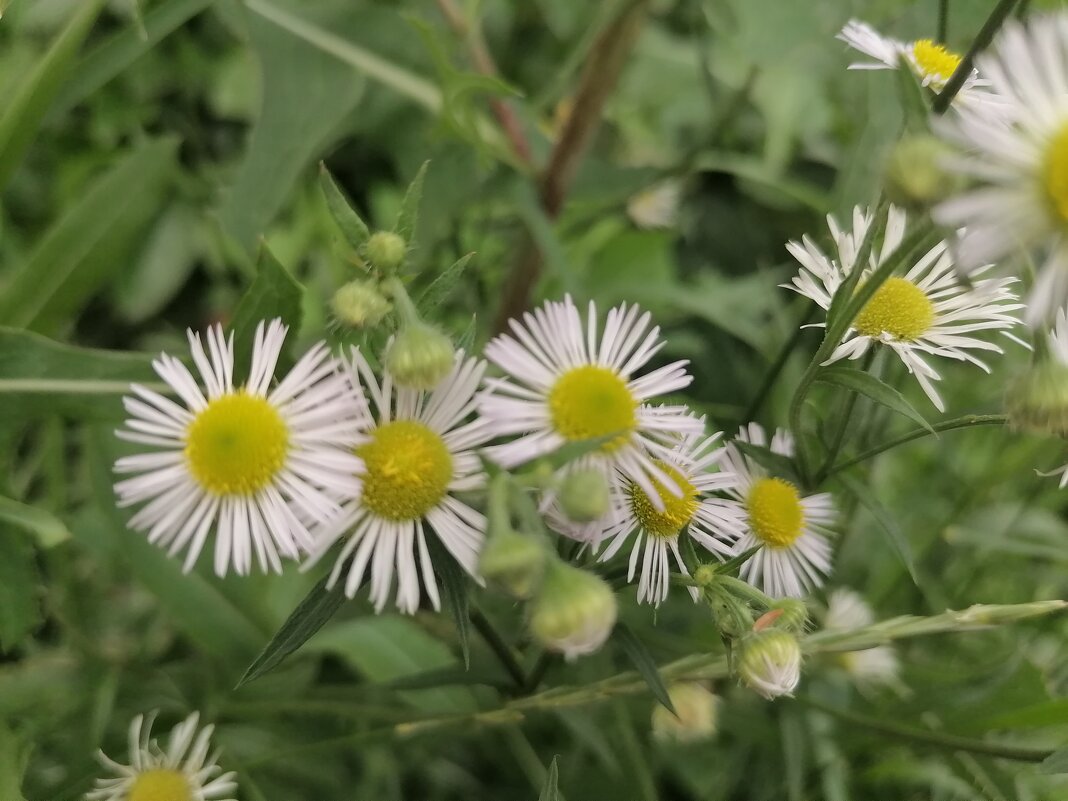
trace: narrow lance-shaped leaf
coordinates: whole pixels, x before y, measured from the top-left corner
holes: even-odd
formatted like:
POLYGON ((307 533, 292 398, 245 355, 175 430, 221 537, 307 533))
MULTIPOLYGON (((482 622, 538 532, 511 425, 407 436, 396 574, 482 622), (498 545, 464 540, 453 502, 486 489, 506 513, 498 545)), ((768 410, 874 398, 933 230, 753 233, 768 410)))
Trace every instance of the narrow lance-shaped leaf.
POLYGON ((0 521, 34 536, 40 547, 50 548, 70 538, 70 533, 65 525, 49 511, 0 496, 0 521))
POLYGON ((8 524, 0 525, 0 650, 9 651, 23 639, 40 620, 40 612, 35 594, 38 581, 38 574, 33 549, 28 537, 8 524))
POLYGON ((394 232, 401 236, 410 246, 415 234, 418 218, 418 211, 422 196, 425 177, 430 161, 426 161, 422 165, 407 190, 394 226, 394 232))
POLYGON ((676 713, 667 690, 655 661, 645 645, 632 631, 625 623, 617 623, 612 636, 614 640, 618 642, 639 673, 648 685, 651 692, 658 702, 674 714, 676 713))
POLYGON ((474 253, 468 253, 443 271, 434 280, 421 294, 416 303, 420 312, 424 314, 431 312, 451 295, 458 285, 474 253))
POLYGON ((822 382, 843 387, 866 396, 873 401, 909 418, 931 432, 935 433, 927 421, 904 397, 900 392, 869 373, 841 366, 833 366, 824 369, 817 375, 816 380, 822 382))
POLYGON ((872 495, 870 488, 849 473, 841 473, 835 479, 844 486, 873 517, 894 552, 898 555, 914 583, 919 585, 910 545, 894 519, 872 495))
POLYGON ((324 163, 320 162, 320 184, 330 213, 347 242, 355 250, 363 246, 370 237, 370 232, 367 226, 357 213, 336 183, 324 163))
POLYGON ((467 590, 467 577, 456 561, 436 537, 429 537, 428 542, 431 558, 437 574, 441 580, 440 587, 447 607, 454 621, 464 663, 465 669, 470 667, 469 629, 469 602, 467 590))
POLYGON ((554 756, 550 765, 546 779, 539 796, 539 801, 562 801, 562 797, 558 785, 559 779, 558 762, 557 764, 558 757, 554 756))

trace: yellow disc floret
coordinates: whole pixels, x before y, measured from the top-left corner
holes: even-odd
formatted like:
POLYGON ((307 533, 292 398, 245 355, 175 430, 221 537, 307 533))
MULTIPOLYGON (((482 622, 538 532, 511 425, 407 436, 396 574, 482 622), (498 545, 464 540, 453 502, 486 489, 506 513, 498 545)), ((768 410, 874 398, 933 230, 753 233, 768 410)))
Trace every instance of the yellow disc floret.
POLYGON ((141 773, 135 778, 125 801, 195 801, 186 777, 178 771, 167 769, 155 769, 141 773))
POLYGON ((223 395, 208 402, 208 406, 198 413, 187 429, 185 454, 190 470, 197 481, 207 492, 216 495, 251 495, 269 484, 284 464, 289 445, 289 431, 280 414, 265 398, 240 392, 223 395))
POLYGON ((803 532, 804 515, 798 490, 792 483, 778 478, 764 478, 756 481, 751 487, 745 500, 745 504, 751 529, 758 538, 768 546, 778 548, 791 546, 803 532))
POLYGON ((627 490, 632 511, 643 529, 649 534, 658 538, 667 539, 676 537, 684 526, 688 524, 697 508, 697 491, 681 472, 666 464, 658 462, 658 466, 674 481, 681 493, 677 495, 656 479, 652 479, 656 491, 664 507, 663 512, 657 509, 643 490, 632 482, 627 490))
POLYGON ((1068 223, 1068 124, 1064 124, 1050 142, 1046 154, 1045 163, 1044 186, 1053 210, 1061 222, 1068 223))
POLYGON ((421 422, 402 420, 380 425, 371 435, 371 441, 357 448, 356 452, 364 461, 363 504, 378 516, 390 520, 414 520, 422 517, 444 498, 453 475, 452 458, 442 438, 421 422))
POLYGON ((913 43, 912 48, 913 59, 919 70, 926 77, 947 80, 955 72, 961 61, 962 57, 929 39, 922 39, 913 43))
POLYGON ((866 336, 877 337, 885 333, 898 340, 907 341, 916 340, 928 331, 934 323, 935 311, 932 302, 915 284, 902 277, 891 277, 879 288, 859 313, 853 324, 858 331, 866 336))
MULTIPOLYGON (((557 379, 549 394, 548 403, 553 426, 556 432, 569 441, 576 441, 600 437, 615 433, 627 434, 635 428, 637 421, 637 401, 623 379, 612 370, 594 365, 586 365, 568 370, 557 379)), ((619 440, 608 443, 604 448, 609 451, 627 440, 622 435, 619 440)))

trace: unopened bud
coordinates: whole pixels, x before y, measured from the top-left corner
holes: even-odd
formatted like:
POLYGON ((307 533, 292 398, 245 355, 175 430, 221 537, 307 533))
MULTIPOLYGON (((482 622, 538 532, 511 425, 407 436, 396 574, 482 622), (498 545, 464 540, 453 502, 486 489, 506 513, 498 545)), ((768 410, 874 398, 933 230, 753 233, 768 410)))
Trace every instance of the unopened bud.
POLYGON ((652 714, 652 733, 658 740, 669 742, 687 743, 709 738, 716 734, 718 698, 702 684, 695 682, 678 682, 668 686, 668 694, 675 713, 660 704, 655 707, 652 714))
POLYGON ((336 291, 331 301, 331 307, 338 321, 353 328, 370 328, 375 326, 392 310, 392 304, 379 290, 375 282, 357 279, 344 285, 336 291))
POLYGON ((1055 359, 1034 365, 1011 385, 1006 395, 1005 405, 1011 424, 1017 428, 1042 434, 1068 437, 1068 366, 1055 359))
POLYGON ((529 627, 536 640, 546 649, 561 653, 569 660, 598 650, 607 639, 615 623, 617 615, 616 597, 607 583, 596 575, 553 559, 546 566, 545 576, 529 610, 529 627))
POLYGON ((717 576, 717 571, 715 566, 710 564, 702 564, 695 569, 693 574, 693 578, 700 586, 704 587, 713 583, 717 576))
POLYGON ((740 668, 741 677, 748 686, 769 700, 785 695, 789 696, 798 685, 800 678, 801 653, 799 644, 794 634, 782 629, 771 628, 749 634, 743 641, 740 668))
POLYGON ((608 511, 610 502, 608 482, 602 472, 592 469, 579 469, 566 474, 558 495, 560 506, 569 520, 575 523, 589 523, 602 517, 608 511))
POLYGON ((376 267, 385 272, 391 272, 403 263, 407 250, 407 244, 401 236, 395 233, 386 231, 378 231, 370 236, 365 245, 365 253, 368 260, 376 267))
POLYGON ((483 548, 479 563, 479 572, 486 580, 495 584, 514 597, 521 599, 529 598, 544 574, 547 556, 545 547, 533 537, 521 534, 511 529, 506 529, 492 535, 483 548))
POLYGON ((794 598, 786 598, 775 601, 770 610, 779 612, 778 618, 774 622, 773 626, 797 633, 804 631, 809 619, 809 612, 804 602, 794 598))
POLYGON ((886 193, 890 200, 901 205, 915 207, 925 207, 945 198, 959 187, 961 180, 944 168, 943 163, 950 151, 945 144, 933 136, 925 134, 905 137, 896 144, 891 152, 886 165, 886 193))
POLYGON ((454 361, 454 350, 451 340, 436 328, 421 322, 404 325, 389 346, 385 358, 386 366, 398 385, 414 389, 427 390, 434 388, 452 369, 454 361))

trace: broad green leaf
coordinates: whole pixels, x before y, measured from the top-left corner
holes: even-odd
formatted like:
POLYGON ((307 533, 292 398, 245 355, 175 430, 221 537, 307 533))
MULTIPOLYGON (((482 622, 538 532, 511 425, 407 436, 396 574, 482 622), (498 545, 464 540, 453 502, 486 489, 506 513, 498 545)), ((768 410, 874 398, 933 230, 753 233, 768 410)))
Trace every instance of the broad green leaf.
POLYGON ((146 355, 80 348, 58 343, 34 333, 0 328, 0 406, 9 418, 35 418, 56 414, 75 419, 111 420, 121 419, 124 413, 120 398, 129 391, 130 382, 152 384, 157 379, 151 367, 151 359, 146 355))
POLYGON ((1056 751, 1038 765, 1038 772, 1046 774, 1063 774, 1068 773, 1068 748, 1063 748, 1056 751))
POLYGON ((88 34, 102 7, 104 0, 84 0, 51 45, 33 71, 20 84, 14 96, 0 115, 0 189, 4 188, 32 143, 42 121, 58 91, 70 72, 71 65, 83 41, 88 34))
POLYGON ((911 549, 908 541, 891 515, 873 496, 871 488, 846 471, 837 475, 835 480, 843 485, 872 516, 875 520, 892 550, 898 555, 914 583, 920 585, 911 549))
POLYGON ((177 142, 171 138, 145 142, 121 157, 112 168, 81 192, 79 198, 49 230, 28 258, 15 270, 0 297, 0 325, 39 330, 70 318, 105 282, 124 266, 132 239, 158 211, 159 196, 173 171, 177 142))
POLYGON ((839 386, 866 396, 873 401, 909 418, 932 433, 934 432, 929 423, 897 390, 868 373, 842 366, 832 366, 822 369, 816 376, 817 381, 839 386))
POLYGON ((19 739, 6 723, 0 722, 0 797, 6 801, 25 801, 21 791, 22 780, 29 757, 29 749, 28 744, 19 739))
POLYGON ((33 536, 41 548, 50 548, 70 538, 70 533, 65 525, 51 513, 43 509, 0 496, 0 522, 21 530, 33 536))
POLYGON ((539 801, 562 801, 562 797, 559 790, 558 784, 559 780, 558 757, 554 755, 548 771, 548 774, 539 796, 539 801))
POLYGON ((649 687, 650 691, 656 700, 674 714, 676 714, 667 689, 660 674, 655 660, 645 645, 632 631, 625 623, 617 623, 612 636, 615 641, 619 643, 625 653, 649 687))
POLYGON ((33 550, 29 537, 9 524, 2 524, 0 528, 0 650, 7 651, 18 645, 40 620, 40 612, 36 595, 39 578, 33 550))
POLYGON ((430 314, 453 293, 458 286, 468 264, 475 254, 470 252, 458 260, 436 277, 430 285, 421 293, 416 302, 417 307, 422 314, 430 314))
POLYGON ((470 667, 468 578, 457 562, 436 537, 430 537, 428 543, 428 547, 435 572, 440 580, 439 586, 447 609, 454 621, 460 646, 465 669, 470 667))
POLYGON ((240 384, 248 376, 256 329, 259 323, 279 318, 289 327, 288 344, 295 338, 301 325, 303 288, 274 256, 265 244, 261 247, 257 275, 237 306, 231 325, 234 334, 235 368, 235 383, 240 384))
POLYGON ((419 207, 422 197, 426 173, 430 162, 426 161, 421 166, 406 192, 394 226, 394 232, 403 238, 410 245, 414 240, 418 219, 419 207))
POLYGON ((330 620, 346 600, 341 586, 327 589, 328 577, 323 577, 300 603, 248 668, 236 685, 235 689, 256 679, 273 670, 290 654, 298 649, 330 620))
POLYGON ((350 246, 355 250, 360 249, 370 237, 370 231, 336 183, 324 164, 320 162, 320 184, 330 213, 350 246))

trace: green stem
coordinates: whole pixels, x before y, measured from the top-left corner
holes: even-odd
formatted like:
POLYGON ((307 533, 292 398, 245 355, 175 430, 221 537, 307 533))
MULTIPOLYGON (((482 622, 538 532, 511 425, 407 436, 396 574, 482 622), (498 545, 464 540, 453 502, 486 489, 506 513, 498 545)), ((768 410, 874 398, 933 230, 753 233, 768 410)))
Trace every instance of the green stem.
POLYGON ((403 325, 418 325, 422 323, 420 316, 403 283, 400 279, 394 276, 386 280, 382 285, 387 294, 391 297, 403 325))
POLYGON ((556 655, 547 651, 543 651, 540 655, 526 678, 524 689, 524 694, 531 694, 536 691, 542 682, 549 667, 553 664, 556 659, 556 655))
POLYGON ((717 575, 715 581, 734 595, 764 608, 769 608, 775 603, 772 599, 760 590, 744 581, 731 576, 717 575))
POLYGON ((997 743, 920 729, 865 716, 807 697, 799 697, 794 700, 804 705, 824 712, 847 722, 885 734, 907 740, 950 750, 962 751, 1024 762, 1041 762, 1053 753, 1050 749, 1032 748, 997 743))
MULTIPOLYGON (((855 407, 858 397, 858 392, 851 390, 847 397, 845 405, 839 420, 839 424, 824 462, 818 471, 814 480, 816 485, 821 484, 827 477, 830 469, 837 459, 845 440, 846 435, 855 407)), ((877 351, 873 346, 866 356, 861 370, 867 372, 871 370, 877 351)))
POLYGON ((479 609, 472 607, 469 614, 471 622, 514 682, 517 688, 523 689, 526 685, 527 679, 524 671, 509 646, 505 642, 489 620, 479 609))
MULTIPOLYGON (((932 434, 931 430, 920 428, 875 446, 868 450, 852 458, 837 464, 828 470, 824 478, 828 478, 842 471, 861 463, 895 447, 932 434)), ((933 432, 938 433, 963 428, 967 428, 986 425, 1004 425, 1009 423, 1008 415, 967 415, 932 425, 933 432)))
POLYGON ((804 326, 811 322, 816 315, 818 308, 815 304, 810 304, 803 315, 799 319, 791 335, 783 345, 764 378, 752 401, 746 409, 739 423, 744 424, 754 419, 761 409, 790 357, 800 342, 804 332, 804 326))
POLYGON ((936 37, 938 42, 943 44, 947 41, 948 29, 949 5, 949 0, 939 0, 937 31, 936 37))
POLYGON ((1000 0, 991 13, 942 91, 935 98, 931 107, 936 114, 944 113, 972 73, 975 57, 988 46, 1006 18, 1011 12, 1017 0, 1000 0))

